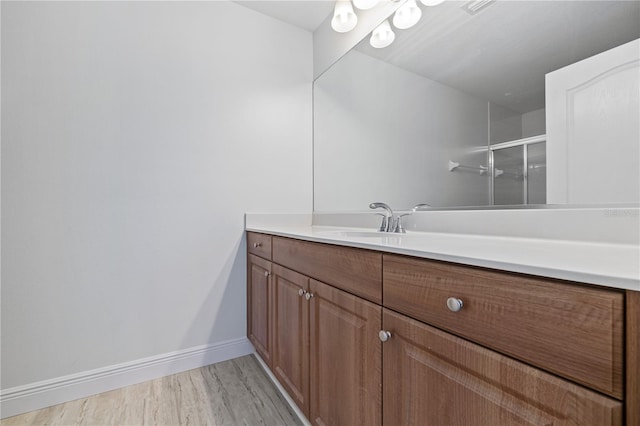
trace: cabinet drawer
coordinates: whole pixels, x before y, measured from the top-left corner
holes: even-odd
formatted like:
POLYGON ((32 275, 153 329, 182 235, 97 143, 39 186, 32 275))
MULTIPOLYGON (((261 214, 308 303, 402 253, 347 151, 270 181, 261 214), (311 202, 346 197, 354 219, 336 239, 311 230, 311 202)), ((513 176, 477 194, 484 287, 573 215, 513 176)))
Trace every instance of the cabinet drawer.
POLYGON ((261 234, 259 233, 247 232, 247 246, 248 252, 266 259, 271 259, 272 251, 272 237, 269 235, 261 234))
POLYGON ((621 399, 623 395, 623 293, 586 287, 563 282, 425 260, 384 254, 383 281, 384 306, 464 337, 621 399), (449 298, 460 299, 464 304, 459 311, 453 312, 446 306, 449 298))
POLYGON ((313 278, 357 295, 378 304, 382 303, 382 254, 366 250, 297 240, 279 237, 273 237, 273 262, 274 262, 313 278))

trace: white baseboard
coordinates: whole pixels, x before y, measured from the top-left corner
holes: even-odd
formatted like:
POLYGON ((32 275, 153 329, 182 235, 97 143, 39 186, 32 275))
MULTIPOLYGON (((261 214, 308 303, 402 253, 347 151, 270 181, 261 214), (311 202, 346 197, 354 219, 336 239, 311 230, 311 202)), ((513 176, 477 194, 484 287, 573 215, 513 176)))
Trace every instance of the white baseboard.
POLYGON ((3 390, 0 393, 0 418, 5 418, 62 403, 154 379, 246 355, 255 352, 247 337, 212 344, 199 346, 115 365, 3 390))

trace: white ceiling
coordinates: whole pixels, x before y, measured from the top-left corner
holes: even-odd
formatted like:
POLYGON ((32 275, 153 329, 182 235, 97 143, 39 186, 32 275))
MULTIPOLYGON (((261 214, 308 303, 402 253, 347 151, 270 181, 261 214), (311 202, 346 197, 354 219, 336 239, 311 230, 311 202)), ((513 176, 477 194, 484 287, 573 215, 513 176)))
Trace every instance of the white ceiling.
MULTIPOLYGON (((390 48, 373 49, 365 39, 356 49, 362 52, 410 71, 520 112, 530 111, 544 106, 544 75, 549 72, 640 37, 640 1, 589 0, 585 1, 522 1, 497 0, 473 16, 461 8, 467 1, 448 1, 436 7, 421 7, 423 14, 421 21, 411 30, 396 30, 396 40, 390 48)), ((235 0, 238 4, 312 32, 316 30, 333 11, 335 0, 235 0)))
POLYGON ((335 2, 331 0, 234 0, 239 4, 264 14, 296 26, 312 32, 316 30, 329 15, 332 14, 335 2))
POLYGON ((640 37, 640 1, 518 1, 498 0, 472 16, 461 8, 464 2, 449 1, 432 8, 423 7, 422 20, 410 30, 396 30, 396 40, 389 48, 373 49, 366 39, 358 45, 357 50, 407 70, 522 113, 544 107, 545 74, 570 64, 640 37))

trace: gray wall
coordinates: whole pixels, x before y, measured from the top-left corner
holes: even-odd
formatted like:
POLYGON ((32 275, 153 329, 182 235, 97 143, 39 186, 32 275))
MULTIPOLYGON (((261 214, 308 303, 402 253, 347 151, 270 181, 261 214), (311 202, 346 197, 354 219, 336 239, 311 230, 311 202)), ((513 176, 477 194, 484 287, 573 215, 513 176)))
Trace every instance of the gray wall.
POLYGON ((487 102, 355 51, 351 51, 315 82, 314 101, 314 207, 316 211, 366 210, 372 201, 385 201, 395 209, 409 209, 419 203, 428 203, 435 206, 485 205, 489 203, 490 178, 477 172, 464 170, 448 171, 449 160, 473 166, 486 165, 487 127, 487 102))
POLYGON ((245 336, 245 260, 243 234, 244 211, 309 212, 312 204, 311 135, 312 34, 228 2, 2 2, 2 389, 200 345, 245 336))
POLYGON ((492 102, 489 103, 490 119, 490 140, 491 144, 495 144, 504 142, 508 142, 524 138, 542 135, 546 133, 545 110, 546 109, 542 108, 524 113, 517 112, 492 102))
POLYGON ((546 125, 545 114, 546 112, 544 108, 540 108, 542 109, 535 110, 522 114, 522 137, 524 138, 536 136, 546 134, 546 125))

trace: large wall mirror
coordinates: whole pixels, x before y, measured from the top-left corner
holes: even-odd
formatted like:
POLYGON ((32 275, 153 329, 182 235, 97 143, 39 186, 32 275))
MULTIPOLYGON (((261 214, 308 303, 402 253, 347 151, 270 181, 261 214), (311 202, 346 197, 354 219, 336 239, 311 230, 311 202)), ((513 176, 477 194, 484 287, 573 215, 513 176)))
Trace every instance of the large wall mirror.
POLYGON ((640 41, 640 1, 518 1, 498 0, 478 2, 446 1, 434 7, 421 6, 423 18, 412 28, 400 30, 390 25, 396 39, 387 48, 372 48, 369 35, 314 82, 314 211, 364 211, 372 201, 384 201, 397 210, 407 210, 424 202, 437 209, 517 206, 532 207, 546 204, 593 205, 634 204, 640 202, 640 41))

